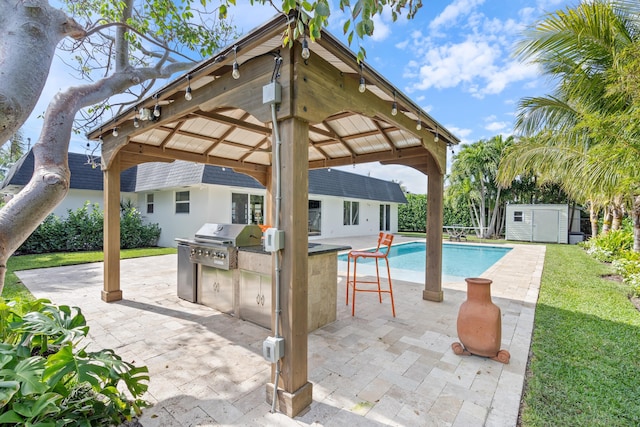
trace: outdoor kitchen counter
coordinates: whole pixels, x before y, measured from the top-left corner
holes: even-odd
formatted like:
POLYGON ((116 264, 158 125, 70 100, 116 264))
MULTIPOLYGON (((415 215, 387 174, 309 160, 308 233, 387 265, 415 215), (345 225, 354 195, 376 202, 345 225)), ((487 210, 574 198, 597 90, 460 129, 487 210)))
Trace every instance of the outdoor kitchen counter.
MULTIPOLYGON (((254 322, 271 329, 271 293, 272 257, 270 252, 265 252, 262 246, 249 246, 238 248, 238 267, 240 274, 238 292, 238 316, 254 322), (265 296, 269 303, 263 305, 261 295, 265 296), (259 299, 260 303, 256 304, 259 299)), ((337 286, 338 282, 337 271, 337 252, 352 249, 348 246, 330 245, 315 243, 309 243, 308 272, 308 331, 312 331, 336 320, 337 286)))

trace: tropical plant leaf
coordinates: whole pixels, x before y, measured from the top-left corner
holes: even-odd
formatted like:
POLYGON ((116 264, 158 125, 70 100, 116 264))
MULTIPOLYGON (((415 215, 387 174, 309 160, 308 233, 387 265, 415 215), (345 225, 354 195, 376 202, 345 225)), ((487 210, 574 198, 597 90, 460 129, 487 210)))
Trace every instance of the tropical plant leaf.
POLYGON ((0 381, 0 408, 4 407, 13 397, 20 389, 20 383, 17 381, 0 381))
POLYGON ((48 415, 57 413, 60 411, 57 404, 61 399, 63 397, 56 393, 44 393, 38 397, 35 401, 31 400, 20 402, 16 402, 13 406, 13 410, 17 413, 27 418, 27 419, 38 420, 46 419, 48 415))
POLYGON ((4 369, 0 370, 0 378, 2 378, 6 381, 16 381, 20 383, 20 390, 22 395, 26 396, 37 393, 42 393, 48 390, 48 386, 42 382, 42 377, 45 362, 44 359, 38 356, 34 356, 20 361, 13 369, 4 369))

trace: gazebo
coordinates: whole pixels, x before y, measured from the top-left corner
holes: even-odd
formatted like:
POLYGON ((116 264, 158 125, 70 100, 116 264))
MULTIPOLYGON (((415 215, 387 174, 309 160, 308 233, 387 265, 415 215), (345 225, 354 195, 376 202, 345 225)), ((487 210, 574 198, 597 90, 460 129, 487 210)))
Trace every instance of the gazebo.
MULTIPOLYGON (((105 302, 121 301, 119 252, 120 173, 130 167, 147 162, 170 162, 178 159, 226 167, 254 177, 267 188, 268 211, 267 222, 274 224, 276 171, 273 154, 275 135, 281 139, 280 160, 281 195, 279 218, 280 230, 284 230, 284 247, 281 251, 281 332, 285 342, 277 393, 281 411, 293 418, 312 402, 312 386, 307 377, 307 324, 308 170, 377 161, 408 166, 425 173, 428 198, 426 274, 422 299, 440 302, 443 298, 441 282, 443 180, 445 172, 447 148, 460 142, 457 138, 375 71, 364 64, 359 64, 355 55, 332 35, 323 31, 320 39, 310 44, 306 38, 294 41, 292 48, 282 47, 282 33, 291 22, 287 16, 279 15, 237 41, 213 58, 202 62, 137 105, 91 132, 88 138, 102 141, 102 168, 104 173, 105 215, 104 242, 104 286, 101 297, 105 302)), ((273 393, 274 384, 267 384, 267 394, 273 393)))

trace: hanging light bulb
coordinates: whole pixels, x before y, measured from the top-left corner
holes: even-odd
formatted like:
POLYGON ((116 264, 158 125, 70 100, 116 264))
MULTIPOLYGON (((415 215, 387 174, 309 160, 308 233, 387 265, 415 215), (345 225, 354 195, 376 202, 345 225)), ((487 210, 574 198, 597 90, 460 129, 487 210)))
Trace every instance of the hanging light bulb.
POLYGON ((112 133, 113 137, 117 137, 119 134, 117 127, 114 127, 112 133))
POLYGON ((187 87, 185 91, 185 100, 190 101, 192 100, 192 90, 190 84, 190 75, 187 75, 188 86, 187 87))
POLYGON ((436 126, 436 132, 434 138, 434 142, 439 142, 439 138, 438 129, 436 126))
POLYGON ((237 80, 238 79, 240 78, 239 65, 236 60, 235 62, 234 60, 233 66, 232 77, 237 80))
POLYGON ((158 102, 156 102, 153 112, 153 116, 158 117, 160 117, 161 113, 160 107, 158 102))
POLYGON ((396 116, 398 112, 397 103, 394 101, 392 105, 391 114, 394 116, 396 116))
POLYGON ((233 50, 234 52, 234 61, 232 67, 232 75, 233 79, 237 79, 236 80, 240 78, 239 65, 237 61, 237 46, 234 46, 233 50))
POLYGON ((136 116, 133 121, 133 125, 135 128, 139 128, 140 125, 138 117, 136 116))
POLYGON ((366 84, 365 80, 363 76, 361 76, 360 79, 360 83, 358 89, 360 93, 364 93, 366 90, 366 84))
POLYGON ((416 130, 421 130, 422 128, 422 124, 420 119, 418 119, 417 122, 416 126, 416 130))
POLYGON ((301 54, 302 58, 306 60, 310 58, 310 52, 307 39, 306 40, 306 35, 302 42, 302 49, 301 54))

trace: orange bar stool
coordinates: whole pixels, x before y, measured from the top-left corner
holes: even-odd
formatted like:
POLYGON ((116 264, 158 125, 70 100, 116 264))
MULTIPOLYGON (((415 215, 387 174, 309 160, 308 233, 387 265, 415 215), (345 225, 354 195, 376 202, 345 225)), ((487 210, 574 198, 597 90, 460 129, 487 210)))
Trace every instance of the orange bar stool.
POLYGON ((388 258, 389 253, 393 240, 394 236, 388 233, 380 232, 377 247, 374 252, 368 251, 350 251, 348 255, 347 280, 346 293, 346 304, 349 305, 349 291, 351 286, 352 292, 352 316, 355 315, 356 292, 378 292, 380 304, 382 301, 382 293, 386 293, 390 294, 393 317, 395 317, 395 310, 388 258), (368 281, 358 280, 356 272, 358 259, 368 259, 373 257, 376 267, 376 281, 368 281), (386 263, 388 282, 389 286, 388 290, 381 290, 378 260, 384 259, 386 263), (377 289, 365 288, 358 288, 358 284, 377 284, 377 289), (353 260, 353 278, 350 274, 350 268, 353 260))

